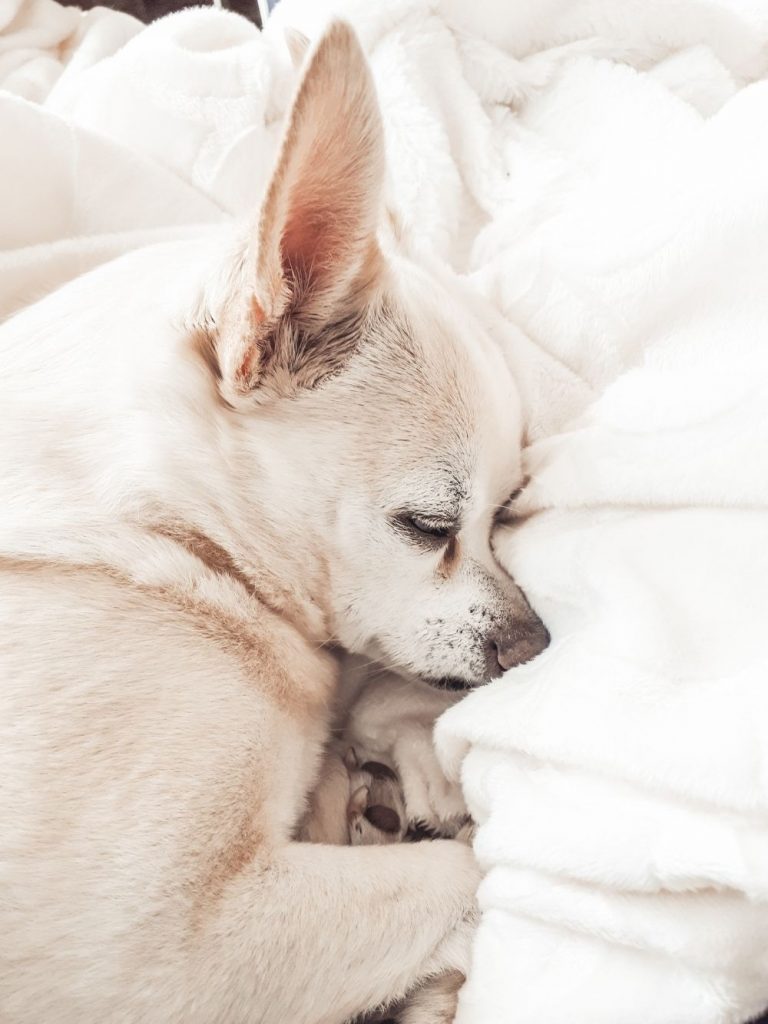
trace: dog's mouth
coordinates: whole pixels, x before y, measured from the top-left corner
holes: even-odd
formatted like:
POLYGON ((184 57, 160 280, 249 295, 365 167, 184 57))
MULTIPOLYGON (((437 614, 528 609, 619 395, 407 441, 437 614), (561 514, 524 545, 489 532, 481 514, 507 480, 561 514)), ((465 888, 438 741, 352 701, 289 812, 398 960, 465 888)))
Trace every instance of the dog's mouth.
POLYGON ((453 692, 464 692, 475 688, 475 684, 461 678, 449 676, 441 677, 422 677, 423 681, 434 689, 453 692))

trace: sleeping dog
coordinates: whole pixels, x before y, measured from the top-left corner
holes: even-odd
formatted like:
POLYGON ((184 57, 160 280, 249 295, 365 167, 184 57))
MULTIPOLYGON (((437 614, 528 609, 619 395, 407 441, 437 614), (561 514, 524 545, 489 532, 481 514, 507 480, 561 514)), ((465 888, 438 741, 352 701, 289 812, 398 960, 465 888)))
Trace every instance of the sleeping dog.
POLYGON ((545 628, 493 556, 493 518, 521 482, 519 401, 509 373, 453 277, 409 262, 378 232, 384 167, 381 118, 367 65, 352 30, 335 22, 308 56, 272 177, 254 221, 232 236, 165 245, 131 254, 77 280, 10 321, 1 331, 3 428, 0 432, 0 701, 1 1014, 5 1024, 247 1024, 332 1024, 398 1001, 408 1021, 448 1020, 453 978, 465 968, 478 874, 470 848, 461 842, 340 846, 296 842, 323 760, 338 681, 338 648, 396 667, 400 686, 468 689, 535 655, 548 642, 545 628))

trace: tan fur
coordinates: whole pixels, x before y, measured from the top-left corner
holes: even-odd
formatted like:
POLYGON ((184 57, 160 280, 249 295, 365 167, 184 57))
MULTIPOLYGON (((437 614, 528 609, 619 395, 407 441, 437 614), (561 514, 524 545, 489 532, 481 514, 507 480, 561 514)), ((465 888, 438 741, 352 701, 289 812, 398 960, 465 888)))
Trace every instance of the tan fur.
POLYGON ((259 397, 294 395, 340 367, 355 347, 356 333, 351 329, 338 331, 331 345, 328 324, 354 320, 367 303, 383 265, 375 239, 384 164, 381 121, 372 81, 356 38, 341 25, 331 26, 313 55, 313 74, 304 76, 293 103, 292 114, 260 216, 254 249, 249 244, 243 257, 243 268, 257 290, 243 305, 241 293, 226 310, 219 332, 225 379, 232 379, 236 393, 252 393, 257 384, 259 397), (319 326, 324 327, 325 342, 321 351, 306 337, 319 326), (355 67, 356 74, 338 73, 340 68, 355 67), (332 91, 325 84, 335 76, 338 82, 332 91))
POLYGON ((446 546, 441 565, 441 571, 445 577, 449 577, 455 567, 459 564, 460 556, 460 548, 458 538, 452 537, 446 546))
POLYGON ((4 1024, 334 1024, 394 1002, 445 971, 466 970, 478 873, 470 849, 454 841, 352 848, 296 842, 328 743, 338 686, 338 646, 428 679, 454 674, 469 686, 486 681, 487 636, 524 634, 541 647, 543 627, 493 556, 492 512, 520 480, 519 407, 512 381, 455 281, 438 269, 416 268, 377 240, 383 145, 375 91, 358 43, 348 27, 335 23, 309 55, 270 189, 251 233, 165 245, 131 254, 71 283, 0 329, 0 681, 0 1016, 4 1024), (440 547, 425 549, 403 526, 403 514, 429 503, 461 520, 447 577, 440 547))
POLYGON ((458 993, 464 981, 464 976, 459 972, 450 972, 428 981, 413 995, 399 1016, 399 1024, 452 1024, 456 1010, 458 993))

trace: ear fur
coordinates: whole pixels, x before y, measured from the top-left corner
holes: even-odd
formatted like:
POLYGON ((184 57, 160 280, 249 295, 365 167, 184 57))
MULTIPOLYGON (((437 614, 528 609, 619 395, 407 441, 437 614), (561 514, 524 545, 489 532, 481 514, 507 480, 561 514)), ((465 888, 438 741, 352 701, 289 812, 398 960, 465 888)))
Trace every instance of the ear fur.
POLYGON ((379 272, 380 259, 376 238, 383 181, 383 132, 375 89, 364 54, 352 29, 342 21, 333 22, 311 53, 291 110, 276 165, 262 206, 254 238, 250 239, 228 312, 221 325, 218 355, 224 389, 234 396, 252 393, 256 397, 291 395, 339 369, 356 344, 358 333, 354 328, 365 312, 368 294, 379 272))

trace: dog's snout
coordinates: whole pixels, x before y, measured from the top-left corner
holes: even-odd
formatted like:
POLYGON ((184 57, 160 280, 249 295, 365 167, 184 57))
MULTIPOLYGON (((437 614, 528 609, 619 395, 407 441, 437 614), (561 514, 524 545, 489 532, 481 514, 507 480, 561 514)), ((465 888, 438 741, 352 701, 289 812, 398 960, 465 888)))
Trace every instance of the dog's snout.
POLYGON ((550 637, 546 628, 538 617, 533 616, 523 622, 516 620, 508 626, 496 629, 487 640, 485 649, 487 674, 490 679, 498 678, 506 670, 529 661, 539 654, 549 645, 550 637))
POLYGON ((496 636, 492 636, 485 642, 486 679, 494 679, 500 677, 504 671, 500 657, 502 644, 496 636))

